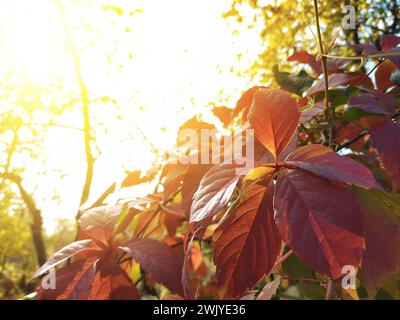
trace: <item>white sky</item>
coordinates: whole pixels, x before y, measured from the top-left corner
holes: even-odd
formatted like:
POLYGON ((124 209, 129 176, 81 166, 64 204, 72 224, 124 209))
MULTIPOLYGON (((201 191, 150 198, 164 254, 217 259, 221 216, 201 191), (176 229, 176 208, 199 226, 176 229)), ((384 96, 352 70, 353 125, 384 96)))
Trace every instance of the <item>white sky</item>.
MULTIPOLYGON (((136 169, 147 169, 153 157, 149 145, 135 129, 137 125, 157 148, 165 149, 174 144, 177 127, 193 115, 204 111, 207 104, 214 101, 220 104, 225 101, 230 107, 248 86, 248 80, 231 72, 232 65, 235 72, 242 72, 252 64, 262 49, 257 29, 241 28, 238 35, 232 35, 236 25, 229 25, 220 15, 230 8, 230 0, 171 0, 115 1, 61 1, 66 7, 66 19, 71 28, 74 42, 80 55, 83 77, 93 100, 108 96, 115 100, 123 119, 117 123, 112 120, 116 116, 115 105, 108 103, 92 103, 91 108, 94 123, 102 122, 107 123, 108 133, 98 132, 101 154, 96 164, 92 191, 95 195, 103 190, 112 182, 123 175, 123 168, 136 169), (112 11, 101 10, 101 4, 111 4, 122 7, 124 13, 121 17, 112 11), (129 11, 142 10, 130 16, 129 11), (94 27, 89 30, 84 23, 94 27), (237 60, 238 54, 242 55, 241 61, 237 60)), ((11 78, 23 77, 27 81, 44 86, 59 81, 63 87, 62 92, 52 92, 40 102, 48 106, 78 92, 70 56, 65 48, 58 9, 51 0, 0 0, 0 86, 11 78)), ((38 162, 26 163, 26 158, 21 157, 14 160, 27 167, 25 174, 27 188, 33 192, 44 217, 46 229, 51 232, 59 218, 73 218, 76 213, 85 172, 85 166, 81 133, 73 130, 57 128, 50 130, 46 138, 45 156, 48 160, 45 166, 38 162), (58 171, 63 173, 62 180, 58 171)), ((64 125, 81 126, 80 116, 76 108, 59 119, 64 125)), ((0 110, 10 101, 0 100, 0 110)))

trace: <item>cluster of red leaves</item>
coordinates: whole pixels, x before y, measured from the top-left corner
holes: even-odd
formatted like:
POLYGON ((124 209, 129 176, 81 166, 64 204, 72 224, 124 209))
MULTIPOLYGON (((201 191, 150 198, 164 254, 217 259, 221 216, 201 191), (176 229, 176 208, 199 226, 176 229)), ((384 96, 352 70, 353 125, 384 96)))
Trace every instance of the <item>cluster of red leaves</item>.
MULTIPOLYGON (((234 124, 254 129, 256 167, 242 175, 237 174, 237 164, 207 164, 175 163, 167 160, 142 177, 140 172, 133 172, 122 182, 121 187, 129 187, 158 179, 157 187, 154 193, 142 198, 124 199, 113 204, 103 205, 107 194, 101 196, 94 207, 84 212, 79 222, 81 239, 62 249, 35 273, 34 278, 39 277, 58 265, 65 264, 56 271, 56 289, 52 290, 38 286, 36 299, 138 299, 144 295, 160 295, 161 288, 167 287, 169 294, 163 294, 162 298, 235 298, 248 297, 248 292, 279 265, 284 246, 290 247, 303 263, 317 272, 336 280, 343 276, 342 269, 346 264, 358 268, 361 281, 367 289, 376 290, 385 278, 400 268, 400 197, 398 193, 400 185, 400 125, 397 121, 399 109, 399 86, 390 81, 391 73, 377 70, 374 83, 369 76, 361 72, 344 72, 342 63, 334 61, 329 65, 329 77, 330 89, 341 87, 357 88, 358 92, 347 100, 345 109, 337 110, 337 144, 346 142, 365 131, 362 145, 355 146, 356 140, 346 146, 356 152, 362 161, 354 161, 354 152, 345 157, 316 141, 313 132, 301 132, 307 138, 298 140, 299 124, 305 125, 320 118, 321 108, 320 94, 323 90, 320 62, 305 51, 291 56, 289 60, 309 64, 316 75, 315 83, 298 102, 285 90, 255 86, 243 94, 234 110, 219 106, 213 110, 226 128, 234 124), (367 164, 377 176, 377 170, 385 171, 388 177, 377 182, 370 170, 362 163, 367 164), (348 112, 358 111, 356 118, 348 119, 348 112), (207 260, 205 250, 212 253, 212 261, 207 260), (313 104, 302 113, 311 100, 313 104)), ((210 129, 216 128, 194 117, 181 128, 210 129)), ((398 39, 391 36, 382 42, 382 49, 386 51, 397 50, 398 39)), ((271 281, 258 297, 270 297, 279 284, 271 281)), ((380 68, 386 70, 388 63, 398 63, 394 61, 380 62, 380 68)), ((222 149, 222 153, 233 152, 229 149, 222 149)), ((250 142, 244 139, 243 148, 250 142)), ((114 184, 108 193, 116 189, 114 184)), ((198 150, 199 156, 205 150, 198 150)))

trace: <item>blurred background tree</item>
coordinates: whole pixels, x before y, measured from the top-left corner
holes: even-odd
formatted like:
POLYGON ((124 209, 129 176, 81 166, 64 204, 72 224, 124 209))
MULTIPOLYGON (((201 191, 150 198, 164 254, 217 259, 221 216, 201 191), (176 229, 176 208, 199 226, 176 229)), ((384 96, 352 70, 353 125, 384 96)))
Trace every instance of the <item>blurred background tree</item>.
MULTIPOLYGON (((297 51, 305 50, 314 55, 318 54, 318 46, 315 38, 314 15, 313 1, 295 0, 234 0, 229 10, 224 13, 224 17, 229 20, 234 20, 239 25, 244 25, 248 28, 254 29, 261 24, 260 35, 262 42, 263 50, 247 73, 254 79, 267 84, 273 81, 273 68, 278 61, 285 62, 288 56, 297 51)), ((343 46, 364 43, 374 43, 378 45, 381 34, 398 34, 400 30, 400 22, 399 2, 395 0, 331 0, 329 1, 319 1, 321 25, 323 29, 323 38, 327 45, 337 37, 336 44, 341 45, 333 49, 340 53, 351 53, 343 46), (346 16, 345 5, 354 6, 356 15, 356 29, 350 29, 346 30, 342 28, 342 19, 346 16)))

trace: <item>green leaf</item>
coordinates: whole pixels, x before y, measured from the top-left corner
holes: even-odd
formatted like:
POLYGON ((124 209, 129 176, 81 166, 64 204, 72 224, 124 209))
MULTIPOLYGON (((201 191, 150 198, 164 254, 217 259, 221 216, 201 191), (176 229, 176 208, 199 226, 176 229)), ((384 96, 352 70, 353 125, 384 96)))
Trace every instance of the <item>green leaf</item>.
POLYGON ((297 94, 298 96, 302 96, 302 93, 306 90, 310 88, 313 83, 314 79, 308 75, 308 74, 305 70, 301 70, 297 75, 285 72, 279 72, 278 66, 274 66, 273 70, 275 78, 277 82, 281 87, 286 89, 291 92, 297 94))
POLYGON ((394 71, 391 75, 390 80, 395 84, 398 86, 400 86, 400 70, 398 69, 394 71))

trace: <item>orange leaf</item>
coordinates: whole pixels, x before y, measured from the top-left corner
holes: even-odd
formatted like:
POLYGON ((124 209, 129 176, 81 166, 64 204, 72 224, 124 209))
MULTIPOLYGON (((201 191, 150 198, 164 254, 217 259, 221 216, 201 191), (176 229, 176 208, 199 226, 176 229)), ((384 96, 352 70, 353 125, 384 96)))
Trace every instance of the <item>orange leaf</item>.
POLYGON ((249 113, 248 118, 257 138, 273 155, 277 161, 280 152, 286 147, 296 130, 300 117, 300 113, 296 102, 289 94, 277 89, 270 89, 266 90, 259 90, 255 93, 253 103, 249 113))

